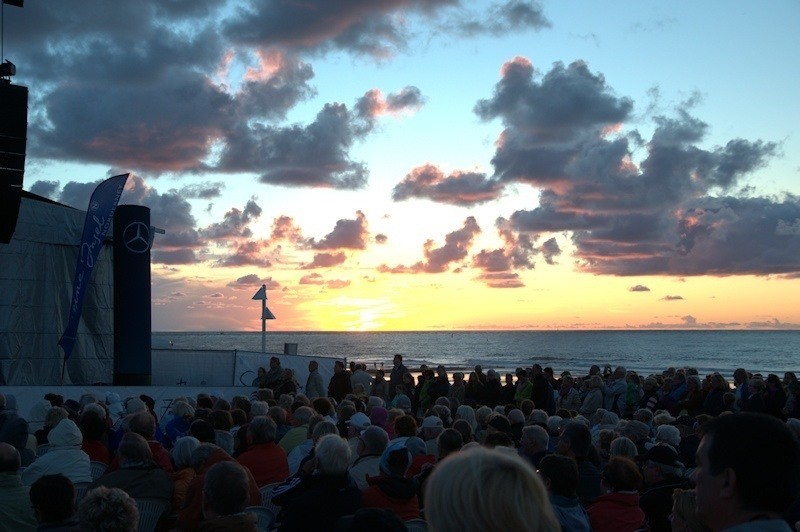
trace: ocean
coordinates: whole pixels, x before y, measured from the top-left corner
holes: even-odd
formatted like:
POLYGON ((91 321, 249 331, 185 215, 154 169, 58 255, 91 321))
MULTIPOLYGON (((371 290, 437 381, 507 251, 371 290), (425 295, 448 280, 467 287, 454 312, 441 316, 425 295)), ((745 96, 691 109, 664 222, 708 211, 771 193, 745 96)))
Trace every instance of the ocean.
MULTIPOLYGON (((699 331, 464 331, 442 332, 266 332, 266 350, 270 353, 283 353, 285 343, 296 343, 299 355, 339 357, 368 364, 369 369, 391 368, 393 354, 402 354, 406 365, 413 370, 423 363, 430 365, 444 364, 449 371, 470 369, 477 364, 503 372, 537 363, 552 367, 557 374, 565 369, 585 375, 592 364, 621 365, 646 375, 671 367, 696 367, 702 376, 716 370, 729 377, 735 368, 742 367, 754 373, 781 373, 800 369, 800 331, 699 331)), ((165 347, 171 344, 174 348, 261 351, 261 332, 153 332, 153 347, 165 347)))

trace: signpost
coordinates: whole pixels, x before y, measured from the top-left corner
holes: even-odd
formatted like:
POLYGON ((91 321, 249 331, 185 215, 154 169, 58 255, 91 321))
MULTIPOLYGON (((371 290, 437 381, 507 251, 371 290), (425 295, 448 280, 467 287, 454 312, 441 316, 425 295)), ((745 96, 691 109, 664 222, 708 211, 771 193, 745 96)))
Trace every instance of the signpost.
POLYGON ((262 325, 262 353, 266 353, 266 320, 271 319, 276 319, 275 315, 270 311, 266 305, 267 296, 266 293, 266 285, 262 285, 260 289, 252 297, 253 300, 261 300, 262 304, 262 311, 261 315, 262 325))

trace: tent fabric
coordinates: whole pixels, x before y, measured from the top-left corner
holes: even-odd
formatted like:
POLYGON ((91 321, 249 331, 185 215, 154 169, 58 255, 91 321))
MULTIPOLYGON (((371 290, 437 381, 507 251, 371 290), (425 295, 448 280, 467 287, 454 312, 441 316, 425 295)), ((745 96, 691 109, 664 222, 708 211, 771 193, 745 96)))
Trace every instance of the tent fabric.
MULTIPOLYGON (((63 352, 57 344, 68 319, 73 281, 84 221, 86 213, 24 192, 15 232, 10 244, 0 244, 0 362, 7 385, 60 385, 63 352)), ((78 332, 78 339, 72 356, 68 362, 64 383, 78 383, 111 382, 113 369, 113 282, 112 249, 106 241, 89 282, 78 332)))

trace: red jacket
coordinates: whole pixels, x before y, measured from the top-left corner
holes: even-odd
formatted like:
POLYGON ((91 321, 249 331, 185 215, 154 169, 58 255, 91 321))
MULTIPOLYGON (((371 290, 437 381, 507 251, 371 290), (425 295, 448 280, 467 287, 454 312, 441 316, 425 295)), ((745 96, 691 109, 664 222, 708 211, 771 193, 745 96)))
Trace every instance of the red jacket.
POLYGON ((110 459, 110 454, 106 445, 101 441, 95 440, 91 440, 84 438, 81 448, 89 457, 91 461, 102 462, 109 465, 110 459))
MULTIPOLYGON (((148 440, 148 444, 152 453, 154 462, 162 469, 169 473, 173 473, 174 472, 169 453, 164 448, 160 442, 153 440, 148 440)), ((119 469, 119 455, 117 454, 111 462, 107 470, 107 473, 119 469)))
POLYGON ((639 506, 639 494, 635 492, 614 492, 598 496, 587 509, 591 526, 594 532, 620 532, 633 531, 642 527, 645 521, 644 511, 639 506))
POLYGON ((386 508, 393 511, 403 521, 420 518, 420 513, 417 495, 416 482, 412 479, 383 475, 375 477, 371 477, 367 479, 369 487, 363 492, 362 507, 386 508))
POLYGON ((278 482, 282 482, 289 477, 289 470, 287 456, 286 452, 278 445, 272 442, 251 445, 246 452, 242 453, 237 459, 240 464, 250 470, 256 482, 259 487, 278 482))
POLYGON ((418 455, 413 457, 412 462, 406 474, 406 478, 410 478, 419 474, 422 470, 425 464, 434 464, 437 462, 435 455, 426 454, 424 455, 418 455))
MULTIPOLYGON (((204 472, 198 475, 191 481, 187 490, 185 503, 178 515, 176 526, 179 530, 192 531, 197 530, 199 525, 204 520, 202 511, 203 499, 203 487, 205 476, 205 472, 213 465, 219 462, 226 461, 236 461, 222 449, 217 449, 209 456, 204 465, 204 472)), ((261 495, 258 487, 251 473, 245 468, 249 478, 250 496, 247 506, 259 506, 261 503, 261 495)))

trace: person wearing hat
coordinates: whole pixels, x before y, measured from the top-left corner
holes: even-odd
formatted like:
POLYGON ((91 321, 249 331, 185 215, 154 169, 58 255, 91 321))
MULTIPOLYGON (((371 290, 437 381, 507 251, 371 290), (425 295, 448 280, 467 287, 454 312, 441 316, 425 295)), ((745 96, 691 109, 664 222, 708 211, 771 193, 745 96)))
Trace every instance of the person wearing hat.
POLYGON ((380 459, 380 476, 367 478, 368 488, 364 491, 363 500, 363 507, 389 508, 403 521, 420 518, 420 513, 417 495, 417 485, 414 479, 405 476, 412 461, 412 457, 404 442, 391 442, 383 452, 380 459))
POLYGON ((435 456, 439 456, 437 438, 442 432, 444 430, 443 423, 440 417, 432 415, 424 418, 421 428, 421 438, 425 441, 427 453, 435 456))
POLYGON ((652 532, 671 531, 669 519, 673 504, 672 495, 675 488, 687 489, 690 487, 688 481, 684 477, 684 465, 679 461, 677 451, 667 443, 661 443, 650 448, 644 456, 644 462, 642 470, 644 483, 639 504, 646 516, 652 532))
POLYGON ((358 457, 358 447, 361 442, 360 437, 361 432, 372 425, 368 416, 361 412, 355 412, 346 423, 348 428, 347 437, 351 450, 351 459, 353 463, 358 457))
POLYGON ((22 476, 23 484, 30 486, 41 476, 61 473, 73 483, 88 482, 92 481, 89 456, 80 449, 83 438, 81 431, 71 419, 63 419, 48 433, 48 441, 51 446, 48 453, 40 457, 23 471, 22 476))

